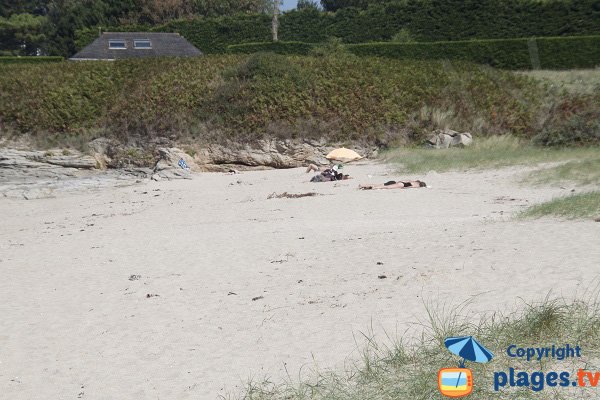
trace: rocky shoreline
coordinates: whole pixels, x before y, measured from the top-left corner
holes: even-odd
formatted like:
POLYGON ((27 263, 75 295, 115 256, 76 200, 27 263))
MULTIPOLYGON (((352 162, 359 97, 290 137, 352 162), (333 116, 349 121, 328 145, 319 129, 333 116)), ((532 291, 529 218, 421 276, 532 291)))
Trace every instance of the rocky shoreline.
MULTIPOLYGON (((337 146, 317 141, 289 140, 261 140, 252 145, 248 144, 231 143, 202 145, 198 144, 180 144, 181 148, 166 139, 157 139, 143 146, 127 146, 106 138, 98 138, 89 143, 87 153, 69 149, 29 150, 28 146, 4 143, 0 150, 0 197, 31 199, 53 197, 59 192, 73 192, 86 189, 136 184, 146 179, 159 180, 190 179, 195 172, 225 172, 231 170, 240 170, 301 167, 309 163, 326 164, 325 154, 337 146), (186 168, 180 166, 180 160, 184 160, 186 168)), ((376 155, 377 148, 358 148, 367 157, 376 155)))

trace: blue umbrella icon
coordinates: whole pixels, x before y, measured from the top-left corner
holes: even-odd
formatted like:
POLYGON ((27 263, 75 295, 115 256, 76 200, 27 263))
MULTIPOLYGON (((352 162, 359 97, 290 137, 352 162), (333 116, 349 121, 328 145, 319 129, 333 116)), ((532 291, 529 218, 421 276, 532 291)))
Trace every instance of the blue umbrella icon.
POLYGON ((446 338, 444 342, 450 352, 463 358, 460 364, 461 369, 463 367, 466 360, 481 363, 487 363, 493 358, 493 354, 471 336, 465 336, 463 337, 454 337, 446 338))
MULTIPOLYGON (((465 361, 467 360, 480 363, 487 363, 493 358, 493 354, 471 336, 466 336, 462 337, 454 337, 446 338, 444 342, 445 345, 450 352, 461 357, 460 368, 464 368, 465 361)), ((460 380, 461 374, 460 372, 457 381, 457 387, 460 380)))

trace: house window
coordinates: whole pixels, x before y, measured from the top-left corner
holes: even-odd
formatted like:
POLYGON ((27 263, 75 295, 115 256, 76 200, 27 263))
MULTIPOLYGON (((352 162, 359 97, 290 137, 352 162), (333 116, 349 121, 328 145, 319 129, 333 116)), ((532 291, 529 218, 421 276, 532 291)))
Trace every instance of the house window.
POLYGON ((147 39, 137 39, 139 40, 134 40, 134 48, 137 49, 150 49, 152 48, 151 41, 147 39))
POLYGON ((117 39, 113 40, 109 40, 109 49, 127 49, 125 40, 117 39))

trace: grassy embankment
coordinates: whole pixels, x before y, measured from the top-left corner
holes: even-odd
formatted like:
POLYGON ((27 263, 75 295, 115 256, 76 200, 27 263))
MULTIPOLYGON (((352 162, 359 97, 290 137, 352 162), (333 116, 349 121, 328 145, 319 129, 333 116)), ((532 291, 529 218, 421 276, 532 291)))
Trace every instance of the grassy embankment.
MULTIPOLYGON (((525 165, 534 166, 541 163, 558 163, 558 165, 537 169, 529 174, 521 183, 529 185, 559 185, 566 184, 578 186, 590 191, 552 200, 532 207, 519 216, 528 217, 556 216, 563 218, 577 218, 600 217, 600 191, 596 190, 600 185, 600 147, 541 147, 515 137, 504 136, 478 140, 472 147, 465 149, 452 149, 438 152, 425 149, 397 149, 383 154, 388 161, 399 164, 402 170, 408 172, 417 172, 479 169, 494 168, 516 165, 525 165)), ((594 70, 564 71, 533 71, 519 74, 530 76, 540 80, 557 92, 580 96, 594 95, 600 92, 600 69, 594 70)), ((588 121, 596 126, 588 131, 595 137, 600 137, 600 119, 588 121)), ((564 136, 574 132, 564 131, 556 134, 564 136)))
POLYGON ((360 58, 346 54, 311 56, 281 56, 259 54, 251 56, 209 56, 191 60, 154 60, 101 63, 55 63, 43 65, 0 65, 0 120, 3 131, 18 135, 26 133, 47 146, 66 145, 81 146, 92 137, 107 136, 126 142, 144 143, 157 136, 194 141, 217 141, 222 140, 251 141, 266 137, 289 138, 316 138, 339 143, 359 142, 384 146, 418 143, 433 129, 447 126, 460 131, 470 131, 479 137, 510 133, 526 140, 534 139, 541 144, 587 143, 597 139, 590 133, 598 128, 593 123, 600 112, 600 93, 583 94, 561 93, 527 77, 463 62, 402 61, 373 58, 360 58))
POLYGON ((511 367, 519 371, 569 371, 572 375, 580 368, 597 371, 600 367, 600 305, 597 291, 578 300, 547 299, 535 304, 526 304, 518 311, 512 313, 498 312, 483 316, 477 324, 467 316, 468 311, 464 304, 454 308, 446 307, 435 309, 429 306, 429 321, 424 325, 420 339, 412 343, 404 343, 400 339, 384 344, 367 335, 361 358, 345 370, 340 372, 315 370, 297 379, 290 377, 288 381, 279 383, 268 380, 250 382, 242 398, 246 400, 354 400, 443 399, 437 390, 437 373, 440 368, 457 367, 459 360, 445 349, 443 342, 444 338, 454 336, 473 335, 494 353, 495 359, 489 364, 467 363, 467 367, 473 369, 475 378, 474 393, 469 397, 483 400, 492 399, 564 399, 573 398, 590 399, 597 395, 597 388, 553 388, 546 386, 543 391, 533 391, 531 387, 502 388, 496 393, 493 383, 493 372, 498 371, 508 372, 511 367), (539 362, 530 362, 507 357, 506 350, 509 345, 516 344, 520 347, 541 347, 568 344, 581 346, 583 357, 563 361, 543 360, 539 362))
POLYGON ((585 190, 585 192, 554 199, 548 202, 533 206, 519 215, 523 217, 533 217, 554 216, 564 218, 577 218, 600 217, 600 181, 600 147, 552 148, 536 146, 513 137, 504 136, 484 139, 477 141, 469 148, 455 148, 442 151, 436 151, 428 149, 395 149, 384 154, 384 158, 390 162, 398 164, 401 171, 410 173, 431 171, 470 170, 504 167, 518 165, 534 166, 544 163, 552 163, 550 167, 543 166, 529 173, 520 183, 526 185, 548 186, 553 185, 564 185, 577 186, 585 190))

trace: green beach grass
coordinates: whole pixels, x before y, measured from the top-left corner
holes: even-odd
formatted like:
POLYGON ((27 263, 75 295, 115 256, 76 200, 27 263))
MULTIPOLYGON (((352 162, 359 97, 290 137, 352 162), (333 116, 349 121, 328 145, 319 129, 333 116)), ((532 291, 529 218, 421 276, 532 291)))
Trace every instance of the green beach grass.
POLYGON ((600 151, 597 147, 553 148, 536 146, 517 138, 509 136, 496 136, 485 138, 476 138, 472 146, 465 148, 452 148, 440 151, 426 148, 404 148, 387 151, 381 156, 388 162, 397 164, 402 172, 412 173, 433 171, 442 172, 456 170, 478 170, 519 165, 535 165, 540 163, 579 160, 600 159, 600 151))
POLYGON ((597 388, 566 388, 562 391, 552 388, 536 392, 529 388, 502 388, 497 393, 493 388, 493 371, 506 371, 510 368, 532 372, 569 371, 572 375, 579 367, 591 370, 600 369, 600 306, 597 288, 574 301, 549 297, 535 304, 523 303, 519 310, 510 313, 498 312, 484 315, 477 323, 468 318, 468 303, 454 307, 438 307, 428 306, 428 322, 420 326, 423 331, 415 343, 404 343, 402 339, 388 339, 387 345, 367 335, 361 358, 343 371, 313 371, 304 377, 291 378, 283 382, 273 382, 267 379, 249 383, 242 397, 228 397, 228 399, 261 400, 400 400, 443 399, 437 389, 437 372, 442 368, 456 367, 459 360, 445 349, 443 339, 452 336, 473 335, 494 353, 494 360, 488 364, 467 363, 467 367, 472 369, 475 377, 474 391, 470 398, 481 400, 492 399, 590 399, 597 394, 597 388), (582 350, 583 358, 560 361, 529 362, 507 357, 506 350, 510 344, 516 344, 520 347, 541 347, 566 344, 579 345, 582 350))
POLYGON ((582 193, 558 198, 539 204, 530 207, 518 215, 523 218, 537 218, 549 216, 570 219, 577 219, 595 217, 600 218, 600 191, 593 191, 582 193))
POLYGON ((593 185, 600 186, 600 148, 596 154, 582 160, 575 160, 553 167, 539 170, 531 173, 525 178, 524 182, 529 184, 540 185, 574 184, 580 186, 593 185))
POLYGON ((543 81, 560 90, 564 90, 570 93, 581 94, 591 94, 600 90, 600 68, 595 69, 553 70, 537 70, 517 72, 519 74, 531 77, 543 81))

